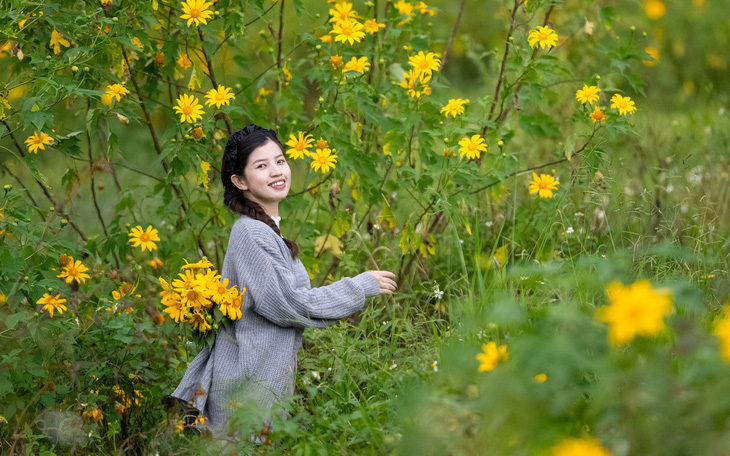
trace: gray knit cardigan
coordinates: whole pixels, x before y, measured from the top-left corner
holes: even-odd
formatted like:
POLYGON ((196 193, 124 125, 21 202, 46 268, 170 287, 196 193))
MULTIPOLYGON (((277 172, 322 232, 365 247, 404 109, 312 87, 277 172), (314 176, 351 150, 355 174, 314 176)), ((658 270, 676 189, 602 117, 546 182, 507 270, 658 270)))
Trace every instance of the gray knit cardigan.
POLYGON ((207 418, 207 427, 216 434, 222 434, 236 405, 253 400, 261 407, 268 408, 282 395, 291 393, 296 366, 296 354, 301 345, 303 327, 322 328, 363 308, 365 298, 379 295, 379 284, 372 274, 365 272, 351 278, 344 278, 326 286, 312 288, 307 271, 299 259, 292 260, 290 251, 281 237, 263 222, 242 214, 232 227, 221 275, 240 291, 246 289, 242 297, 242 317, 229 327, 220 326, 212 349, 205 347, 193 360, 172 396, 186 402, 207 418))

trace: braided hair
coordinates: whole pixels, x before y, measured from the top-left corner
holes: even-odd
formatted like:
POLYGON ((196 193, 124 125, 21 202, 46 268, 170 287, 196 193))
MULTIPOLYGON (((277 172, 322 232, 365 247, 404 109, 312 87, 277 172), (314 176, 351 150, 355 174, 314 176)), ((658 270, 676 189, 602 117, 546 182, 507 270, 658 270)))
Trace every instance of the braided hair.
POLYGON ((221 176, 224 189, 224 204, 234 212, 245 215, 265 223, 281 237, 291 252, 292 259, 296 260, 299 254, 299 247, 294 241, 284 238, 274 220, 268 215, 260 204, 245 197, 242 190, 236 187, 231 180, 232 175, 243 175, 243 171, 247 164, 249 157, 254 150, 270 141, 278 145, 283 151, 283 147, 274 130, 266 129, 254 124, 250 125, 240 130, 234 131, 229 137, 223 155, 221 171, 221 176))

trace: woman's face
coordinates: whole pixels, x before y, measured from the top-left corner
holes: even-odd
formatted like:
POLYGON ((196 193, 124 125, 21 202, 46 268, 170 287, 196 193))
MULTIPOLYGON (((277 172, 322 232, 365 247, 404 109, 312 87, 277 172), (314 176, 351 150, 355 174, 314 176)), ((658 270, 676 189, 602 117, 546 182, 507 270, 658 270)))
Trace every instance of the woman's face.
POLYGON ((235 185, 243 191, 245 197, 260 204, 265 207, 276 204, 287 196, 291 185, 291 171, 281 148, 274 142, 269 140, 250 154, 242 176, 234 176, 233 181, 235 185), (275 183, 281 183, 283 180, 283 186, 271 186, 275 183), (238 182, 235 177, 239 177, 238 182))

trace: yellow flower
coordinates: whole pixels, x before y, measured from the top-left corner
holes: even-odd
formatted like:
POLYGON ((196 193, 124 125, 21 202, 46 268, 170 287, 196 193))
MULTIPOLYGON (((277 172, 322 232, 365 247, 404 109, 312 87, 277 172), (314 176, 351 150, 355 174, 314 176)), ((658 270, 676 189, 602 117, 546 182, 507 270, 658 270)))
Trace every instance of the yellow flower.
POLYGON ((538 26, 538 28, 530 31, 528 37, 528 42, 531 48, 535 48, 536 44, 539 44, 541 49, 542 49, 546 46, 550 47, 555 46, 559 38, 555 31, 551 29, 546 26, 538 26))
POLYGON ((85 273, 88 269, 79 259, 74 263, 73 261, 63 268, 61 274, 56 276, 60 278, 65 278, 65 283, 70 283, 75 280, 77 284, 84 283, 86 279, 91 277, 85 273))
MULTIPOLYGON (((239 320, 242 316, 241 307, 242 301, 241 297, 235 289, 235 286, 229 295, 229 298, 222 303, 221 302, 220 309, 222 314, 232 320, 239 320)), ((244 287, 243 292, 247 291, 244 287)))
POLYGON ((71 46, 68 40, 62 36, 59 32, 54 29, 52 32, 50 43, 54 50, 54 54, 59 55, 61 52, 61 46, 67 47, 71 46))
POLYGON ((187 259, 183 260, 187 263, 181 267, 182 270, 189 269, 205 269, 212 268, 215 266, 204 256, 201 260, 195 263, 188 263, 187 259))
POLYGON ((292 75, 287 66, 285 62, 282 68, 283 78, 286 86, 287 85, 288 85, 292 78, 292 75))
POLYGON ((365 31, 362 31, 363 25, 355 20, 340 22, 334 24, 333 29, 329 34, 335 34, 335 42, 349 42, 350 46, 356 42, 360 42, 365 35, 365 31))
POLYGON ((329 172, 330 168, 334 169, 336 161, 337 155, 331 154, 331 149, 318 149, 311 156, 313 160, 311 163, 311 167, 316 171, 320 171, 320 167, 322 173, 329 172))
POLYGON ((181 94, 177 101, 178 106, 173 107, 176 113, 181 115, 180 123, 186 122, 193 123, 202 118, 204 111, 202 105, 199 104, 199 100, 194 96, 185 94, 181 94))
POLYGON ((206 421, 207 423, 207 418, 203 416, 197 416, 194 422, 194 425, 199 425, 197 424, 205 425, 206 421))
POLYGON ((654 0, 650 0, 645 2, 643 6, 647 17, 653 20, 657 20, 665 15, 666 9, 665 5, 662 1, 654 0))
POLYGON ((456 116, 464 113, 465 109, 464 105, 470 101, 467 99, 462 99, 450 99, 447 104, 439 111, 446 116, 451 115, 456 119, 456 116))
POLYGON ((364 73, 366 69, 370 67, 367 56, 364 56, 359 58, 353 56, 350 61, 346 63, 343 69, 343 72, 353 71, 361 73, 364 73))
POLYGON ((148 261, 147 264, 151 267, 156 269, 161 267, 165 264, 157 257, 152 258, 154 259, 148 261))
POLYGON ((329 9, 329 13, 332 17, 329 22, 341 23, 355 20, 358 16, 357 12, 352 10, 352 3, 342 1, 334 5, 336 9, 329 9))
POLYGON ((432 71, 438 71, 441 62, 436 53, 420 51, 417 55, 409 57, 409 63, 416 71, 419 76, 420 81, 423 83, 427 82, 432 76, 432 71))
POLYGON ((730 363, 730 310, 729 312, 730 307, 726 302, 723 318, 716 322, 714 326, 713 333, 720 341, 721 353, 724 360, 728 363, 730 363))
POLYGON ((500 361, 508 360, 507 347, 508 346, 504 345, 497 346, 495 342, 490 342, 487 344, 483 344, 482 347, 483 352, 476 355, 476 359, 481 363, 478 369, 479 372, 490 371, 494 369, 500 361))
POLYGON ((164 52, 158 52, 153 59, 154 62, 159 65, 164 65, 165 61, 164 56, 164 52))
POLYGON ((553 196, 552 190, 557 190, 557 186, 560 182, 555 181, 554 177, 549 175, 543 174, 539 176, 534 172, 532 174, 534 180, 529 182, 529 192, 531 195, 537 192, 540 198, 552 198, 553 196))
POLYGON ((380 28, 385 28, 385 24, 379 23, 374 18, 372 19, 367 20, 363 23, 364 31, 370 34, 374 34, 378 32, 380 28))
POLYGON ((110 107, 112 106, 114 100, 113 96, 107 93, 105 93, 101 95, 101 102, 106 105, 110 107))
POLYGON ((538 383, 544 383, 547 379, 547 375, 544 373, 540 373, 534 376, 534 381, 538 383))
POLYGON ((599 122, 605 120, 605 114, 597 104, 596 105, 594 110, 590 115, 591 119, 593 120, 593 123, 599 122))
POLYGON ((115 97, 117 101, 120 101, 122 96, 128 94, 129 90, 121 84, 115 83, 115 84, 107 86, 106 94, 110 96, 113 101, 115 97))
POLYGON ((263 87, 260 89, 258 93, 255 101, 258 103, 262 101, 262 99, 272 93, 272 91, 270 90, 268 90, 263 87))
POLYGON ((330 148, 327 141, 325 139, 321 138, 315 143, 315 148, 321 150, 328 149, 330 148))
POLYGON ((190 59, 186 53, 182 53, 184 54, 180 54, 176 63, 184 70, 187 70, 192 64, 191 60, 190 59))
POLYGON ((45 150, 45 145, 50 144, 55 139, 41 131, 39 135, 39 133, 34 130, 34 134, 28 137, 24 142, 29 152, 37 154, 37 149, 45 150))
POLYGON ((183 432, 184 428, 185 422, 184 420, 179 420, 175 430, 175 433, 178 434, 182 432, 183 432))
POLYGON ((291 148, 286 150, 286 152, 289 157, 293 159, 298 159, 303 157, 303 155, 312 156, 308 150, 313 140, 313 136, 300 131, 297 137, 290 135, 290 139, 284 144, 291 148))
POLYGON ((223 86, 219 85, 217 89, 212 89, 206 93, 206 106, 212 106, 214 103, 218 109, 222 105, 226 105, 226 106, 230 104, 230 100, 235 99, 235 95, 231 93, 231 89, 223 86))
POLYGON ((173 292, 169 297, 167 301, 162 303, 167 307, 162 311, 166 313, 177 323, 181 321, 185 321, 188 310, 188 307, 183 305, 182 300, 178 294, 173 292))
POLYGON ((653 289, 648 280, 642 280, 626 286, 618 282, 613 282, 607 287, 606 292, 612 304, 596 309, 596 315, 599 320, 609 324, 609 341, 614 344, 624 344, 630 342, 637 334, 646 337, 657 335, 664 329, 664 317, 671 311, 672 298, 667 289, 653 289))
POLYGON ((338 55, 335 55, 330 57, 329 61, 330 65, 331 65, 336 68, 342 65, 343 63, 342 57, 338 55))
POLYGON ((560 444, 552 447, 551 452, 552 456, 611 456, 612 454, 604 449, 595 438, 582 439, 574 438, 564 439, 560 444))
POLYGON ((423 94, 430 95, 430 87, 424 84, 425 80, 419 83, 419 73, 417 69, 412 69, 407 73, 403 73, 403 79, 399 85, 407 90, 408 95, 412 98, 420 99, 423 94))
POLYGON ((576 91, 576 99, 582 103, 580 104, 584 104, 587 102, 591 104, 599 99, 598 93, 602 90, 596 86, 588 86, 584 84, 583 88, 576 91))
POLYGON ((141 226, 134 227, 128 235, 131 239, 127 242, 133 243, 133 247, 141 246, 143 253, 147 248, 151 251, 158 248, 154 242, 155 241, 160 241, 158 234, 158 230, 154 229, 153 230, 150 224, 144 232, 141 226))
POLYGON ((631 99, 630 97, 624 97, 619 94, 614 94, 611 100, 611 109, 618 108, 621 115, 631 114, 636 111, 635 103, 631 99))
POLYGON ((394 4, 394 6, 398 12, 399 16, 404 14, 410 16, 414 15, 413 14, 414 5, 404 0, 400 0, 394 4))
POLYGON ((97 422, 102 420, 103 418, 103 414, 101 410, 99 409, 95 409, 86 412, 83 414, 84 416, 87 420, 92 419, 97 422))
POLYGON ((50 317, 52 318, 55 309, 60 314, 67 310, 67 307, 62 304, 66 302, 66 299, 60 298, 60 293, 53 296, 47 293, 44 293, 43 297, 38 300, 36 304, 44 306, 42 310, 48 311, 50 317))
POLYGON ((651 60, 642 60, 642 63, 647 66, 655 66, 659 59, 659 53, 658 49, 651 47, 647 47, 643 49, 651 58, 651 60))
POLYGON ((332 36, 328 34, 324 35, 319 38, 323 43, 330 44, 332 41, 332 36))
POLYGON ((423 14, 427 14, 430 16, 434 16, 438 13, 435 10, 431 9, 422 1, 415 5, 415 8, 419 10, 419 13, 423 14))
MULTIPOLYGON (((189 321, 192 324, 193 328, 201 332, 205 332, 211 329, 211 325, 207 322, 204 316, 200 312, 196 312, 192 314, 192 315, 189 321)), ((197 417, 196 420, 197 422, 197 417)))
POLYGON ((208 20, 214 13, 208 9, 213 5, 209 2, 205 2, 205 0, 190 0, 181 3, 184 14, 179 17, 183 19, 187 19, 187 26, 190 27, 191 23, 194 21, 197 27, 201 21, 205 26, 208 20))
POLYGON ((471 138, 465 137, 460 140, 458 144, 460 146, 459 153, 462 158, 465 154, 469 160, 477 158, 480 158, 480 151, 486 152, 488 147, 483 138, 478 134, 474 134, 471 138))

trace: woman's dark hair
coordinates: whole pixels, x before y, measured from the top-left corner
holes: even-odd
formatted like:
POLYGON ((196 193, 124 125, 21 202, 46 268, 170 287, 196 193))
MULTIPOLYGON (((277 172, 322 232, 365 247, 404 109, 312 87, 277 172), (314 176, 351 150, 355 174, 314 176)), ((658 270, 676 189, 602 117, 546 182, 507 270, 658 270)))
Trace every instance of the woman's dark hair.
POLYGON ((224 204, 236 213, 243 214, 265 223, 275 231, 284 241, 290 250, 294 261, 299 255, 298 245, 293 241, 283 237, 275 221, 268 215, 260 204, 246 198, 241 190, 235 186, 231 180, 231 176, 236 175, 242 176, 250 155, 254 150, 270 141, 278 145, 283 151, 283 147, 273 130, 262 128, 254 123, 242 129, 234 132, 229 137, 223 156, 221 171, 221 176, 224 188, 224 204))

